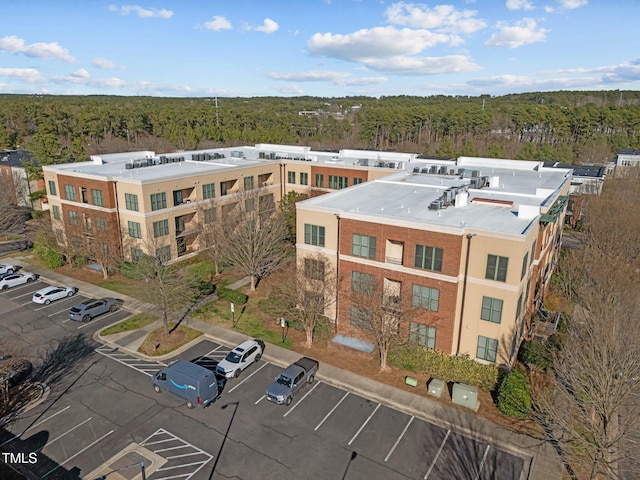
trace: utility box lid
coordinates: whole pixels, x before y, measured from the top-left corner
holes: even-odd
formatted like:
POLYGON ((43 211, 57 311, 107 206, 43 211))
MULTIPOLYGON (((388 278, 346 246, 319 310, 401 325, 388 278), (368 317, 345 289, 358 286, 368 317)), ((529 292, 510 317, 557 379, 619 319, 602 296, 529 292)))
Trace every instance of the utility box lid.
POLYGON ((427 384, 428 393, 438 398, 441 398, 445 385, 445 383, 442 379, 432 378, 427 384))

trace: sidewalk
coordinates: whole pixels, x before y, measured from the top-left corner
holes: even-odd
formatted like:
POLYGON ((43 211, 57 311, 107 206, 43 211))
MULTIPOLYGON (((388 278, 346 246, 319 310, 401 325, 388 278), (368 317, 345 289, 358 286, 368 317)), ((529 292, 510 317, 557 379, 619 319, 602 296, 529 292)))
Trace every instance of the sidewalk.
MULTIPOLYGON (((325 383, 351 392, 373 401, 444 427, 460 431, 469 436, 495 444, 504 450, 525 458, 533 456, 528 474, 524 473, 520 480, 561 480, 563 469, 561 461, 551 446, 529 436, 509 431, 498 425, 461 408, 444 404, 426 397, 395 388, 330 365, 323 364, 316 377, 325 383)), ((27 261, 16 258, 4 258, 6 262, 22 266, 26 270, 39 274, 44 280, 78 287, 83 295, 98 297, 116 297, 125 300, 124 309, 135 312, 157 312, 157 307, 138 300, 28 264, 27 261)), ((205 339, 231 347, 247 339, 246 335, 191 318, 188 325, 204 333, 195 342, 205 339)), ((95 339, 138 357, 150 360, 165 360, 176 356, 192 346, 192 343, 162 357, 148 357, 136 351, 143 335, 119 334, 102 339, 96 332, 95 339)), ((273 364, 284 367, 299 359, 300 354, 275 345, 267 344, 263 358, 273 364)), ((228 286, 236 289, 249 282, 247 278, 228 286)), ((158 321, 143 330, 150 331, 160 326, 158 321)))

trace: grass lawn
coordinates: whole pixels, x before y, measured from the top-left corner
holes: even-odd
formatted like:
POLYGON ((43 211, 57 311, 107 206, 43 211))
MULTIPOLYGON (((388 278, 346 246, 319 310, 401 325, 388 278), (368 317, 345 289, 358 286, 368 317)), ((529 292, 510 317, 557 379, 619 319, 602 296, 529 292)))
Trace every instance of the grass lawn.
POLYGON ((282 334, 281 330, 275 330, 269 327, 265 324, 266 320, 257 307, 258 299, 250 299, 248 303, 244 306, 244 311, 238 306, 235 307, 235 314, 232 314, 229 301, 219 300, 208 303, 190 313, 190 316, 222 327, 236 330, 249 336, 290 349, 294 348, 290 338, 286 338, 284 343, 282 343, 282 334), (233 323, 235 319, 235 328, 233 323))
POLYGON ((138 329, 150 324, 159 319, 157 316, 145 312, 137 314, 132 317, 106 328, 100 332, 100 335, 104 336, 138 329))
MULTIPOLYGON (((150 333, 139 348, 138 351, 149 356, 160 356, 169 353, 199 337, 203 332, 180 325, 167 336, 163 333, 165 328, 161 327, 150 333)), ((174 326, 176 324, 170 324, 170 331, 174 326)))

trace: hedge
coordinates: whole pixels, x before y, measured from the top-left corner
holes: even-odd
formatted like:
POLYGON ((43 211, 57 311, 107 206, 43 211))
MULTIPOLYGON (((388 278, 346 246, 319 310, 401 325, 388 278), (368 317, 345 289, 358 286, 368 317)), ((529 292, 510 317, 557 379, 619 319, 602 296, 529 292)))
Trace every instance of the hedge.
POLYGON ((48 268, 53 269, 60 267, 64 264, 64 256, 56 251, 45 243, 40 242, 36 241, 34 248, 34 255, 39 259, 45 263, 48 268))
POLYGON ((225 300, 235 304, 242 305, 246 304, 248 300, 248 296, 242 293, 235 290, 225 287, 221 287, 217 289, 216 293, 219 299, 225 300))
POLYGON ((467 355, 452 356, 416 345, 410 344, 396 347, 390 352, 389 363, 398 368, 416 373, 425 374, 433 378, 437 378, 447 382, 458 382, 473 386, 489 391, 494 389, 497 384, 499 368, 495 365, 486 365, 476 362, 467 355))
POLYGON ((532 403, 530 389, 523 371, 518 367, 514 367, 504 378, 499 387, 498 392, 496 405, 501 412, 514 418, 521 419, 527 418, 531 410, 532 403))

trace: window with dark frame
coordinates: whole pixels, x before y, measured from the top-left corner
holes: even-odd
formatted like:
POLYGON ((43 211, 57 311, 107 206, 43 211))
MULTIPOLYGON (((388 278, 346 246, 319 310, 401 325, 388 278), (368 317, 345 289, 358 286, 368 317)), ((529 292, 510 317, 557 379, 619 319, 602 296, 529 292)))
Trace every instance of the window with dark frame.
POLYGON ((439 272, 442 272, 443 256, 443 249, 435 247, 421 245, 417 244, 415 249, 414 266, 421 269, 439 272))

